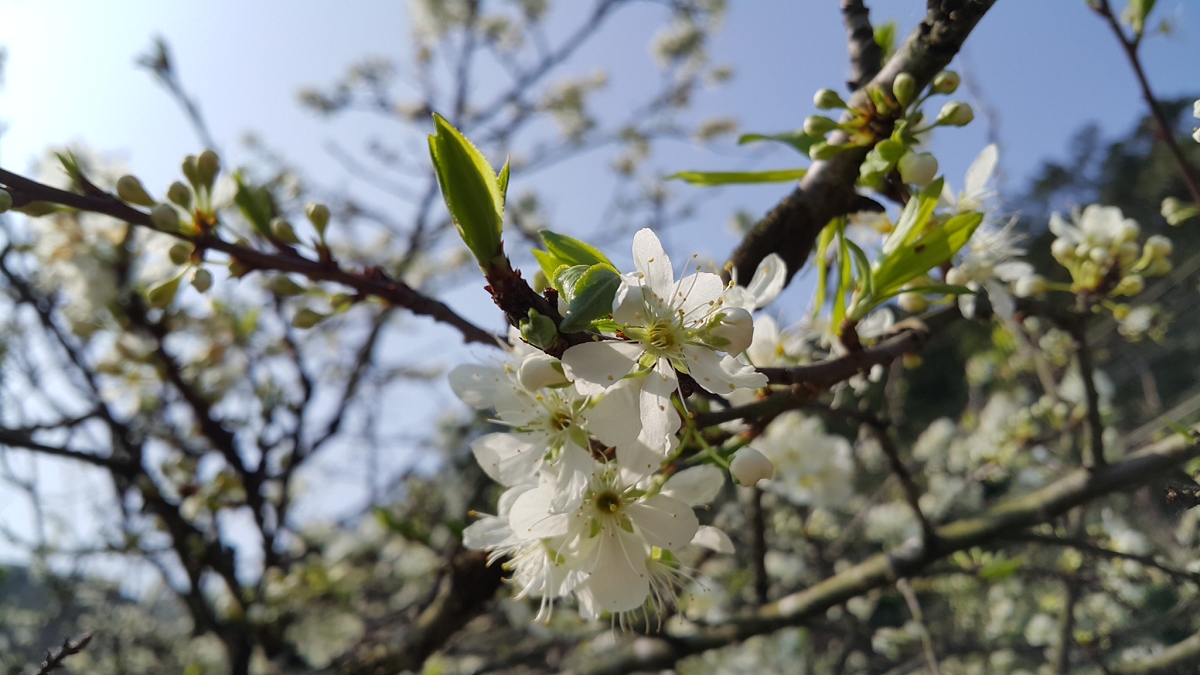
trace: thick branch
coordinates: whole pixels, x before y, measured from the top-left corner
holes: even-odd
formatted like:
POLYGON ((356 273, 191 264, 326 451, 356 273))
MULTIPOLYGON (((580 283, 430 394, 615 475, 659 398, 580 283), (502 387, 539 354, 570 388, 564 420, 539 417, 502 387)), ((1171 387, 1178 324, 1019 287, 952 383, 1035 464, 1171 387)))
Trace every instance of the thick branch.
MULTIPOLYGON (((807 589, 785 597, 751 614, 734 619, 726 624, 685 636, 671 636, 652 645, 643 644, 615 651, 606 658, 591 657, 571 671, 575 675, 591 675, 668 668, 685 656, 734 643, 752 636, 803 623, 823 615, 830 608, 871 590, 892 584, 898 578, 915 576, 931 564, 955 552, 990 542, 1060 516, 1073 508, 1113 492, 1132 490, 1167 470, 1200 455, 1200 447, 1177 434, 1107 466, 1097 469, 1078 469, 1040 490, 1005 502, 980 515, 960 520, 938 528, 936 546, 931 548, 906 545, 864 561, 807 589)), ((1200 637, 1195 637, 1196 649, 1200 652, 1200 637)))
MULTIPOLYGON (((863 208, 863 198, 854 191, 860 165, 870 149, 851 148, 829 160, 814 162, 798 188, 778 205, 749 231, 730 259, 740 279, 749 279, 761 260, 774 251, 784 259, 790 277, 803 266, 819 233, 830 220, 863 208)), ((927 86, 936 74, 950 63, 971 31, 996 0, 930 0, 927 16, 883 68, 863 89, 878 87, 890 92, 892 80, 902 71, 914 76, 919 89, 927 86)), ((861 90, 848 101, 852 108, 866 108, 869 100, 865 91, 861 90)), ((830 144, 844 143, 849 139, 838 131, 830 136, 830 144)))
MULTIPOLYGON (((391 304, 455 327, 462 333, 465 341, 498 346, 498 337, 461 317, 446 305, 413 289, 402 281, 390 279, 377 269, 356 273, 345 270, 335 262, 310 260, 289 249, 274 253, 258 250, 227 241, 214 234, 185 235, 166 233, 193 243, 199 250, 208 249, 219 251, 235 259, 248 269, 260 269, 301 274, 314 281, 330 281, 355 289, 361 294, 374 296, 391 304)), ((46 202, 111 216, 132 224, 156 229, 147 213, 133 208, 109 194, 95 196, 78 194, 57 189, 0 169, 0 183, 12 194, 15 206, 19 207, 34 202, 46 202)))
POLYGON ((882 49, 875 40, 874 31, 869 18, 869 11, 863 0, 841 0, 841 9, 847 32, 847 46, 851 64, 851 75, 847 84, 852 91, 856 91, 873 78, 881 69, 883 54, 882 49))

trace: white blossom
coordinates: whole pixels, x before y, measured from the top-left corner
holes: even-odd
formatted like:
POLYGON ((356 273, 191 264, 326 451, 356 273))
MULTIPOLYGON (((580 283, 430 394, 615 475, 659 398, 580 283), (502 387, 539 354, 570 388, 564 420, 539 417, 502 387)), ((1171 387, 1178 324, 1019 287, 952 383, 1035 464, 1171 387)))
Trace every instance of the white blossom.
POLYGON ((752 441, 752 447, 761 451, 775 467, 774 476, 763 485, 764 489, 779 494, 795 504, 826 508, 838 508, 844 506, 853 493, 853 475, 854 469, 851 446, 848 440, 840 436, 826 434, 821 420, 793 411, 779 416, 767 429, 765 433, 752 441))

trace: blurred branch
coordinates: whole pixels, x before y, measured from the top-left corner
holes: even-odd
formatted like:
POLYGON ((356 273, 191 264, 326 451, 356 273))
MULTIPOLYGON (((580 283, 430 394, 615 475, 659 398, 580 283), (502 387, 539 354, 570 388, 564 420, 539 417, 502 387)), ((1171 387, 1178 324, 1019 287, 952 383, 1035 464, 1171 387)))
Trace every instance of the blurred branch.
MULTIPOLYGON (((618 649, 605 656, 590 654, 587 661, 568 671, 574 675, 594 675, 669 668, 681 658, 785 627, 803 624, 823 615, 830 608, 874 589, 894 583, 897 578, 915 576, 931 564, 955 552, 982 545, 1058 517, 1073 508, 1110 493, 1135 489, 1165 471, 1200 455, 1200 447, 1177 434, 1100 469, 1081 468, 1032 493, 1004 502, 981 514, 953 522, 938 528, 935 548, 903 546, 857 564, 802 591, 787 596, 756 611, 686 636, 671 636, 646 644, 618 649)), ((1197 647, 1200 651, 1200 636, 1196 637, 1197 647)))
POLYGON ((1127 36, 1118 18, 1113 11, 1108 0, 1096 0, 1089 4, 1099 15, 1105 18, 1119 42, 1135 74, 1142 96, 1150 111, 1161 140, 1166 146, 1177 166, 1194 204, 1200 205, 1200 180, 1191 165, 1184 156, 1176 140, 1175 133, 1151 88, 1141 62, 1139 51, 1142 36, 1139 32, 1132 38, 1127 36))
POLYGON ((154 43, 148 52, 138 56, 135 63, 150 71, 161 85, 165 87, 182 109, 197 136, 204 146, 215 151, 217 147, 204 121, 197 104, 185 91, 174 68, 170 53, 169 45, 163 37, 159 36, 154 39, 154 43))
MULTIPOLYGON (((729 260, 742 280, 751 278, 760 261, 772 252, 780 254, 787 266, 789 279, 803 266, 819 233, 831 219, 866 208, 864 200, 855 190, 860 165, 870 151, 869 146, 848 149, 829 160, 814 162, 796 190, 783 200, 748 232, 729 260)), ((970 33, 995 0, 930 0, 928 14, 882 69, 849 100, 852 108, 863 108, 869 105, 866 89, 877 87, 889 92, 895 76, 904 71, 914 76, 919 91, 927 86, 936 74, 948 65, 970 33)), ((829 139, 830 146, 847 143, 850 139, 841 132, 834 132, 829 139)))
POLYGON ((896 586, 902 595, 913 619, 921 628, 921 638, 925 659, 931 675, 940 675, 940 670, 931 634, 925 622, 919 601, 908 579, 902 577, 896 581, 896 586))
POLYGON ((1076 343, 1080 374, 1084 385, 1087 409, 1086 414, 1090 451, 1087 466, 1100 467, 1105 465, 1103 432, 1104 427, 1100 411, 1099 393, 1096 386, 1092 350, 1087 342, 1086 325, 1082 320, 1073 324, 1072 335, 1076 343))
POLYGON ((898 450, 889 433, 886 425, 879 420, 873 417, 863 422, 877 440, 888 462, 891 472, 896 475, 901 484, 907 503, 920 523, 922 534, 922 545, 926 548, 935 547, 937 535, 934 528, 923 512, 920 506, 920 491, 916 485, 911 474, 899 456, 898 450))
POLYGON ((752 534, 751 539, 751 554, 754 576, 754 589, 756 599, 759 605, 767 604, 770 582, 766 567, 766 556, 768 549, 766 538, 766 518, 762 502, 763 498, 763 491, 756 486, 751 489, 749 516, 752 534))
POLYGON ((36 675, 48 675, 54 671, 63 668, 65 659, 81 652, 86 648, 93 638, 93 633, 86 633, 78 640, 73 642, 68 638, 64 640, 62 646, 55 652, 47 652, 46 657, 36 675))
MULTIPOLYGON (((209 249, 225 253, 249 269, 271 270, 297 273, 316 281, 328 281, 339 283, 415 313, 452 326, 459 330, 466 341, 499 346, 499 337, 475 325, 459 315, 442 302, 422 294, 401 281, 390 279, 378 267, 356 272, 347 271, 332 260, 320 261, 303 257, 293 249, 285 248, 275 254, 230 242, 215 234, 184 235, 166 232, 172 236, 192 243, 200 251, 209 249)), ((105 214, 132 224, 156 230, 148 213, 131 207, 110 194, 82 195, 57 189, 0 169, 0 183, 12 194, 16 208, 36 201, 58 204, 84 211, 105 214)))
POLYGON ((840 4, 844 23, 847 30, 847 44, 851 65, 851 74, 847 84, 851 91, 856 91, 877 75, 882 65, 883 51, 875 39, 874 31, 869 18, 869 11, 863 0, 841 0, 840 4))

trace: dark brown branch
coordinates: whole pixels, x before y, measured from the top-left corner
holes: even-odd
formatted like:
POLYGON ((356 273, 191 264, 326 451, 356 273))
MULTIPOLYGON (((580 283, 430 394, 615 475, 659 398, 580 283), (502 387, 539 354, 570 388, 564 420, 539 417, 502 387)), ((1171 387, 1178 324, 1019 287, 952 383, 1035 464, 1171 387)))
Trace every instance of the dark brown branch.
POLYGON ((841 0, 841 10, 847 31, 847 44, 851 65, 851 74, 847 84, 851 91, 857 91, 865 83, 870 81, 879 71, 882 65, 883 51, 875 39, 874 31, 869 18, 869 11, 863 0, 841 0))
MULTIPOLYGON (((773 252, 779 254, 787 265, 789 278, 803 266, 821 230, 834 218, 862 209, 865 201, 854 191, 860 167, 870 148, 850 148, 829 160, 814 162, 798 188, 781 202, 749 231, 730 259, 740 279, 749 279, 763 258, 773 252)), ((902 71, 913 75, 919 90, 928 85, 936 74, 949 64, 973 28, 996 0, 930 0, 927 16, 883 68, 864 88, 877 87, 890 92, 892 80, 902 71)), ((865 91, 861 90, 848 101, 852 108, 866 108, 869 100, 865 91)), ((830 145, 846 143, 849 139, 839 131, 830 136, 830 145)))
POLYGON ((86 648, 93 638, 93 633, 86 633, 78 640, 73 642, 68 638, 64 640, 62 646, 55 652, 47 652, 46 657, 36 675, 47 675, 56 670, 63 668, 65 659, 81 652, 86 648))
POLYGON ((1081 378, 1084 384, 1086 401, 1086 414, 1090 451, 1087 466, 1100 467, 1105 465, 1103 433, 1104 427, 1100 411, 1099 396, 1095 381, 1094 367, 1091 349, 1087 342, 1085 322, 1075 322, 1073 333, 1076 345, 1081 378))
MULTIPOLYGON (((193 243, 200 250, 209 249, 225 253, 247 268, 302 274, 312 280, 338 283, 412 312, 452 326, 459 330, 466 341, 497 346, 499 338, 460 316, 442 302, 422 294, 401 281, 388 278, 381 270, 373 269, 358 273, 347 271, 334 262, 308 259, 290 249, 277 253, 266 252, 227 241, 214 234, 185 235, 166 233, 193 243)), ((155 229, 148 213, 133 208, 111 195, 82 195, 57 189, 0 169, 0 182, 12 195, 16 208, 34 202, 46 202, 111 216, 132 224, 155 229)))
POLYGON ((1004 536, 1005 540, 1012 541, 1073 548, 1085 554, 1107 559, 1122 559, 1136 562, 1145 567, 1157 569, 1181 582, 1189 582, 1200 585, 1200 573, 1195 573, 1159 562, 1153 556, 1128 553, 1105 548, 1080 537, 1060 537, 1026 532, 1004 536))
POLYGON ((67 458, 125 473, 129 473, 134 468, 129 462, 111 457, 105 457, 93 454, 60 447, 46 445, 32 440, 28 435, 14 430, 0 429, 0 445, 21 448, 46 455, 67 458))
POLYGON ((922 533, 922 543, 925 548, 935 547, 937 534, 934 528, 921 509, 919 502, 921 494, 913 479, 912 475, 899 456, 898 450, 889 433, 886 425, 879 420, 873 418, 863 423, 878 441, 888 462, 891 472, 896 475, 901 484, 906 500, 920 524, 922 533))
POLYGON ((1131 39, 1127 36, 1121 26, 1119 20, 1112 10, 1108 0, 1100 0, 1093 6, 1094 10, 1106 19, 1122 47, 1137 79, 1142 97, 1149 109, 1160 137, 1177 165, 1181 176, 1187 188, 1193 203, 1200 206, 1200 180, 1191 165, 1184 156, 1175 137, 1175 133, 1151 88, 1141 62, 1139 51, 1142 36, 1138 35, 1131 39))
POLYGON ((756 599, 759 605, 767 604, 769 589, 769 579, 766 567, 766 555, 768 551, 766 537, 766 520, 762 502, 763 498, 763 492, 759 487, 751 488, 752 492, 749 511, 749 517, 752 535, 751 542, 751 553, 754 575, 754 587, 756 599))

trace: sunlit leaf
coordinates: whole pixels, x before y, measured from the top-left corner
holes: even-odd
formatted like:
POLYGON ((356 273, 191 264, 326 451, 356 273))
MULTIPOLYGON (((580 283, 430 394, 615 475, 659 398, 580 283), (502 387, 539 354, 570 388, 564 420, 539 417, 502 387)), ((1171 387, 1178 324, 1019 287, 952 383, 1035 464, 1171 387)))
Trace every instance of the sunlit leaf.
POLYGON ((716 186, 730 184, 747 184, 788 182, 801 179, 807 173, 807 169, 788 169, 754 172, 680 172, 667 177, 667 179, 682 180, 692 185, 707 186, 716 186))

